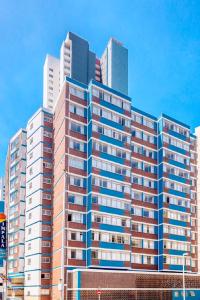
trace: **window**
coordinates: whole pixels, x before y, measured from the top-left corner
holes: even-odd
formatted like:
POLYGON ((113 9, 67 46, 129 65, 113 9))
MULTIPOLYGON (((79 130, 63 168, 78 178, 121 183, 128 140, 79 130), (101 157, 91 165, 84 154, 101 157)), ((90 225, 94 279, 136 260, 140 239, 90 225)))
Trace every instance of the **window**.
POLYGON ((50 273, 41 273, 41 279, 50 279, 50 273))
POLYGON ((147 249, 154 249, 154 241, 152 240, 144 240, 143 243, 143 247, 147 249))
POLYGON ((148 256, 144 255, 143 258, 143 263, 146 264, 154 264, 154 257, 152 256, 148 256))
POLYGON ((109 162, 104 161, 94 158, 93 158, 92 162, 92 166, 95 168, 101 169, 105 171, 119 174, 125 176, 129 177, 130 175, 130 169, 127 169, 120 165, 116 165, 109 162))
POLYGON ((43 209, 42 212, 42 214, 47 216, 51 216, 51 210, 43 209))
POLYGON ((44 130, 44 137, 52 138, 52 133, 48 131, 44 130))
POLYGON ((132 230, 136 232, 142 232, 142 224, 138 223, 132 223, 132 230))
POLYGON ((104 215, 96 213, 93 213, 92 216, 92 222, 103 223, 103 224, 107 224, 115 226, 123 226, 130 227, 130 219, 124 219, 119 217, 104 215))
POLYGON ((45 116, 44 118, 44 122, 47 122, 52 123, 53 119, 52 121, 52 118, 45 116))
POLYGON ((74 259, 76 258, 76 251, 75 250, 71 250, 71 258, 74 259))
POLYGON ((83 178, 73 177, 75 176, 70 176, 70 185, 73 185, 79 187, 83 187, 83 178))
POLYGON ((46 168, 52 169, 52 163, 47 162, 43 162, 43 167, 46 168))
POLYGON ((138 123, 141 124, 142 124, 142 116, 141 116, 137 114, 132 112, 132 117, 133 121, 138 123))
POLYGON ((153 203, 154 203, 154 197, 153 196, 148 194, 144 194, 144 202, 153 203))
POLYGON ((97 186, 108 189, 114 190, 118 192, 121 192, 130 194, 130 186, 126 185, 122 183, 116 182, 112 180, 102 179, 104 178, 99 178, 95 176, 93 176, 92 181, 92 185, 97 186))
POLYGON ((81 179, 79 178, 74 178, 74 184, 75 186, 79 186, 80 188, 81 184, 81 179))
POLYGON ((98 203, 99 205, 112 207, 120 209, 130 210, 130 203, 122 200, 123 199, 114 199, 106 196, 94 195, 92 198, 92 202, 94 203, 98 203))
POLYGON ((71 203, 79 205, 83 205, 83 196, 79 195, 69 194, 68 197, 68 201, 71 203))
POLYGON ((48 225, 43 224, 42 227, 42 231, 45 231, 50 232, 51 231, 51 227, 52 226, 48 225))
POLYGON ((43 150, 44 148, 44 152, 48 153, 52 153, 52 148, 44 146, 43 150))
POLYGON ((71 250, 70 253, 72 259, 82 259, 82 250, 71 250))
POLYGON ((145 209, 143 209, 143 216, 149 218, 154 218, 154 211, 145 209))
POLYGON ((51 195, 49 194, 43 194, 43 199, 47 200, 51 200, 51 195))
POLYGON ((102 134, 111 138, 121 141, 121 142, 130 144, 130 136, 128 135, 123 134, 120 132, 102 125, 98 125, 94 123, 92 126, 93 133, 94 132, 98 132, 96 133, 102 134))
POLYGON ((83 241, 83 232, 75 231, 77 232, 68 232, 68 234, 69 240, 76 241, 83 241))
POLYGON ((141 264, 142 262, 142 255, 136 254, 132 254, 131 257, 131 262, 137 264, 141 264))
POLYGON ((79 213, 69 213, 68 216, 68 221, 71 222, 71 221, 74 222, 79 223, 83 223, 83 214, 79 213))
POLYGON ((128 236, 116 234, 111 233, 107 232, 101 232, 93 231, 92 234, 92 240, 95 241, 100 241, 113 243, 124 244, 129 244, 130 242, 130 238, 128 236))
POLYGON ((75 150, 78 151, 84 152, 84 143, 80 142, 81 141, 71 140, 70 138, 70 148, 75 150))
POLYGON ((52 244, 48 241, 42 241, 42 247, 50 247, 51 245, 52 244))
POLYGON ((130 152, 127 152, 123 150, 107 144, 105 144, 98 142, 93 142, 93 148, 96 152, 97 151, 101 152, 124 159, 130 160, 130 152))
POLYGON ((145 224, 143 226, 143 232, 145 233, 154 234, 155 232, 155 227, 153 225, 149 225, 145 224))
POLYGON ((71 240, 76 240, 76 234, 77 233, 73 232, 71 234, 71 240))
POLYGON ((69 166, 72 167, 79 169, 84 170, 84 160, 73 157, 70 157, 69 160, 69 166))
POLYGON ((132 242, 132 246, 136 248, 142 248, 142 240, 140 239, 133 239, 132 242))
POLYGON ((71 86, 69 88, 70 95, 71 94, 82 99, 84 99, 84 91, 80 90, 77 89, 71 86))
POLYGON ((71 113, 76 114, 80 116, 84 117, 84 108, 73 104, 70 104, 69 109, 71 113))
POLYGON ((42 263, 50 263, 50 257, 48 257, 42 256, 42 263))
POLYGON ((149 119, 145 118, 143 118, 143 125, 148 127, 152 129, 154 129, 154 122, 149 119))
POLYGON ((47 184, 51 184, 52 181, 51 178, 44 177, 43 179, 43 183, 47 184))
POLYGON ((75 132, 82 134, 84 134, 84 126, 80 124, 72 122, 70 124, 70 129, 75 132))
POLYGON ((12 150, 18 146, 19 142, 19 137, 17 137, 11 144, 11 150, 12 150))
POLYGON ((112 111, 112 112, 96 105, 93 105, 93 106, 92 110, 94 114, 102 117, 117 123, 123 126, 131 127, 130 126, 130 120, 127 119, 123 117, 123 116, 112 111))
POLYGON ((98 259, 98 251, 96 250, 92 250, 92 258, 94 259, 98 259))
POLYGON ((136 207, 134 207, 133 210, 133 214, 137 216, 142 216, 142 208, 136 207))

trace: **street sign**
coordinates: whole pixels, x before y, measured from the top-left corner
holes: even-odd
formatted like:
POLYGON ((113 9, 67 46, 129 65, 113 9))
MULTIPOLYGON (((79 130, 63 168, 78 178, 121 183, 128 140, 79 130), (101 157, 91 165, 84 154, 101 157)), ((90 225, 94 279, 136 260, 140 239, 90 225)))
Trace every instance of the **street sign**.
POLYGON ((97 290, 97 295, 101 295, 101 290, 97 290))
POLYGON ((2 268, 3 264, 3 259, 5 259, 6 255, 6 217, 4 213, 0 213, 0 265, 2 268))

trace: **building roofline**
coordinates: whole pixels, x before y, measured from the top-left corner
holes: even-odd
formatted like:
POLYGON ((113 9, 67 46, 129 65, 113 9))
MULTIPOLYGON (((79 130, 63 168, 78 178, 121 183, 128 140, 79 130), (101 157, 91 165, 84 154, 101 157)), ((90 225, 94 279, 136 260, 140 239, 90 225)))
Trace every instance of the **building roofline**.
POLYGON ((141 114, 149 118, 154 120, 155 121, 159 120, 154 116, 139 109, 132 106, 131 109, 132 110, 141 114))
POLYGON ((90 85, 95 85, 105 90, 106 90, 111 93, 115 94, 115 95, 125 99, 131 102, 133 100, 130 97, 118 91, 103 84, 93 79, 92 79, 89 84, 90 85))
POLYGON ((11 143, 18 135, 22 133, 26 133, 27 132, 26 129, 22 128, 20 128, 10 139, 9 143, 11 143))
POLYGON ((52 115, 51 109, 50 111, 48 108, 40 107, 28 120, 27 125, 29 123, 42 111, 51 115, 52 115))
POLYGON ((65 78, 65 82, 66 81, 79 86, 80 87, 84 89, 88 89, 88 86, 87 85, 76 80, 70 77, 66 76, 65 78))
POLYGON ((178 120, 167 115, 163 113, 162 113, 160 118, 165 118, 180 125, 180 126, 184 127, 188 129, 190 129, 190 126, 178 120))

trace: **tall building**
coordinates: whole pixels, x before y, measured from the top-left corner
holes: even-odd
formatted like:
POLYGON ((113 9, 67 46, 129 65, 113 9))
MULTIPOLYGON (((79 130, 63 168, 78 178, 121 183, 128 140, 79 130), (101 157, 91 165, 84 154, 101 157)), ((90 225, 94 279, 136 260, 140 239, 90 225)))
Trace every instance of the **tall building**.
POLYGON ((47 108, 52 110, 55 102, 56 102, 57 96, 58 96, 60 87, 59 82, 60 74, 59 76, 60 70, 60 63, 59 59, 49 55, 47 55, 45 60, 43 72, 43 106, 47 108))
POLYGON ((12 283, 12 289, 8 287, 7 295, 12 297, 13 293, 16 296, 23 297, 24 291, 24 243, 25 239, 24 235, 25 227, 25 205, 26 183, 26 132, 24 129, 20 129, 11 139, 9 145, 7 158, 6 191, 7 189, 6 198, 7 232, 7 251, 8 255, 7 260, 7 275, 10 279, 12 283))
POLYGON ((88 85, 91 80, 93 79, 99 82, 102 82, 108 86, 126 94, 128 94, 128 51, 122 44, 114 39, 110 40, 103 54, 101 59, 97 58, 97 55, 90 50, 88 41, 78 36, 69 31, 66 38, 63 42, 60 49, 60 57, 56 58, 47 54, 44 66, 43 73, 43 107, 53 110, 64 81, 66 76, 76 80, 81 83, 88 85))
POLYGON ((200 129, 193 135, 188 125, 164 114, 158 118, 136 108, 128 94, 128 56, 127 49, 114 39, 110 40, 101 59, 97 59, 96 55, 90 51, 88 42, 70 32, 62 45, 60 59, 48 56, 45 62, 44 75, 44 108, 39 109, 29 120, 25 131, 18 132, 10 141, 7 163, 7 171, 6 202, 9 226, 8 237, 8 274, 11 278, 11 283, 20 299, 52 299, 97 299, 97 293, 117 299, 181 299, 182 271, 186 272, 187 294, 197 300, 200 295, 199 254, 199 160, 200 129), (21 240, 14 233, 22 230, 21 240), (14 250, 19 243, 20 251, 14 250), (17 221, 13 221, 13 212, 17 221))
POLYGON ((197 204, 196 181, 196 136, 192 135, 188 126, 164 114, 158 119, 131 106, 130 98, 94 80, 86 87, 72 79, 67 78, 56 106, 54 118, 54 177, 53 228, 60 237, 53 242, 52 265, 52 297, 58 297, 59 278, 67 288, 68 284, 67 279, 71 269, 80 268, 89 268, 102 269, 167 272, 182 272, 183 264, 183 254, 187 252, 186 265, 186 273, 198 273, 197 204), (59 193, 63 189, 67 193, 59 193))
POLYGON ((109 41, 107 46, 101 58, 102 81, 103 84, 108 86, 125 94, 126 95, 128 95, 128 51, 122 44, 122 43, 112 38, 109 41))
POLYGON ((91 79, 95 78, 95 73, 96 57, 95 53, 91 52, 89 48, 89 43, 85 40, 71 32, 68 32, 66 39, 62 44, 60 52, 60 84, 61 86, 66 76, 73 78, 82 83, 87 84, 89 83, 91 79))
POLYGON ((52 140, 53 134, 52 130, 53 122, 52 115, 47 109, 39 109, 31 118, 28 122, 27 127, 27 156, 26 179, 26 198, 25 221, 25 265, 24 269, 25 275, 25 289, 24 293, 26 299, 39 299, 39 297, 49 297, 50 293, 50 287, 51 283, 50 279, 51 265, 51 240, 52 236, 51 232, 52 224, 51 220, 52 214, 52 170, 53 166, 52 155, 52 140))

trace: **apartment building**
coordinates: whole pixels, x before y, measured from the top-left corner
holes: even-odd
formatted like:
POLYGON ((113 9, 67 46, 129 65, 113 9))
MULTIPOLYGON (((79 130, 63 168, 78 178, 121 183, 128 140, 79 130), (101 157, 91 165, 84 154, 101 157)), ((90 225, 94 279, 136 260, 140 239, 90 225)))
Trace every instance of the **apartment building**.
POLYGON ((52 157, 52 143, 53 131, 52 133, 53 121, 52 115, 47 109, 39 109, 30 119, 27 124, 27 155, 26 178, 26 198, 25 221, 25 265, 24 269, 25 277, 25 299, 39 299, 40 295, 44 299, 49 299, 51 280, 50 282, 51 260, 51 250, 52 224, 51 220, 52 216, 52 182, 53 184, 52 171, 53 166, 52 157))
POLYGON ((113 38, 111 38, 108 43, 101 58, 101 64, 102 82, 103 84, 113 88, 114 89, 119 91, 126 95, 128 95, 128 50, 124 47, 122 43, 113 38))
POLYGON ((91 80, 93 79, 128 95, 128 52, 121 42, 111 38, 101 58, 98 58, 96 54, 90 50, 89 43, 84 39, 71 32, 68 32, 66 38, 61 45, 59 58, 49 55, 46 56, 43 73, 43 107, 53 110, 66 76, 76 80, 84 84, 88 85, 91 80))
POLYGON ((114 39, 110 40, 100 59, 90 50, 88 42, 69 32, 62 45, 59 59, 47 55, 44 68, 44 93, 43 106, 28 121, 26 130, 21 130, 11 140, 7 157, 6 202, 9 222, 8 241, 8 249, 18 242, 24 255, 15 256, 16 250, 11 250, 8 259, 8 274, 12 279, 12 289, 27 300, 38 299, 96 299, 98 289, 106 298, 108 294, 118 299, 129 299, 137 295, 138 299, 180 299, 181 295, 183 265, 187 280, 188 295, 197 300, 200 292, 199 263, 199 196, 198 185, 200 132, 197 128, 195 136, 188 125, 164 114, 158 118, 136 108, 128 95, 128 51, 123 45, 114 39), (21 241, 14 239, 14 231, 21 233, 21 241), (11 216, 14 212, 17 220, 13 229, 11 216), (19 181, 24 183, 16 187, 19 181), (17 222, 19 214, 21 223, 17 222))
POLYGON ((52 265, 52 297, 58 297, 59 291, 56 287, 62 281, 67 288, 67 270, 79 268, 85 268, 165 272, 182 272, 184 260, 183 254, 188 253, 185 262, 185 271, 189 273, 198 273, 197 204, 196 177, 197 156, 196 139, 187 125, 164 114, 159 118, 154 117, 131 106, 131 98, 96 81, 92 80, 88 86, 82 84, 70 78, 67 78, 56 106, 54 118, 54 157, 55 161, 54 176, 54 188, 53 219, 53 229, 57 237, 53 242, 52 265))
POLYGON ((12 283, 12 288, 8 287, 7 294, 9 296, 15 295, 16 296, 23 297, 24 291, 24 244, 25 236, 24 238, 25 222, 25 206, 26 184, 26 130, 20 129, 11 139, 9 144, 7 158, 6 168, 7 172, 6 177, 6 204, 7 226, 7 275, 10 279, 12 283))
POLYGON ((43 106, 47 108, 52 110, 55 102, 59 93, 60 86, 59 83, 60 62, 59 59, 49 55, 47 55, 45 61, 43 69, 43 106))

